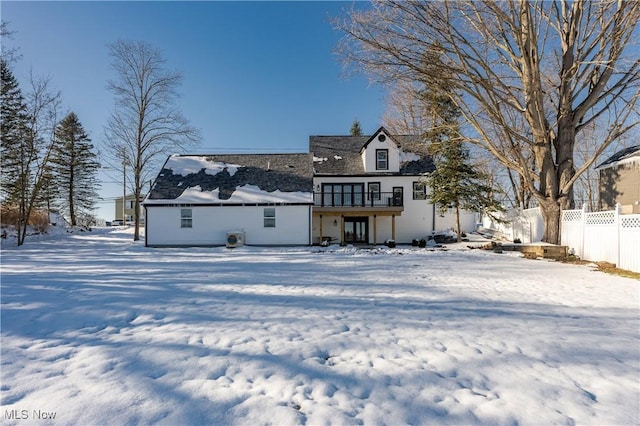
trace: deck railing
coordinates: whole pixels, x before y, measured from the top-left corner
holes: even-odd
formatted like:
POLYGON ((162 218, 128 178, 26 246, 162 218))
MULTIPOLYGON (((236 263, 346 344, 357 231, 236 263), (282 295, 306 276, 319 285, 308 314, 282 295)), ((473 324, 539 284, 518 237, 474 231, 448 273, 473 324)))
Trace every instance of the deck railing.
POLYGON ((403 207, 403 198, 402 193, 386 192, 357 193, 347 192, 316 192, 314 195, 314 205, 321 207, 350 207, 354 208, 359 207, 403 207))

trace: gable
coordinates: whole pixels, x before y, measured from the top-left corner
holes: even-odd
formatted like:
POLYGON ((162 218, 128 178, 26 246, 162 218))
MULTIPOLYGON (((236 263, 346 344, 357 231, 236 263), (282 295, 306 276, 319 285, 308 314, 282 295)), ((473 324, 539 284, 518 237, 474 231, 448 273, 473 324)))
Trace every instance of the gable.
POLYGON ((380 127, 366 142, 361 149, 361 153, 365 151, 373 141, 382 144, 388 148, 392 148, 393 147, 398 148, 398 144, 395 141, 386 130, 384 127, 380 127))
POLYGON ((287 204, 309 204, 313 202, 312 162, 309 154, 239 154, 235 155, 175 155, 168 158, 154 183, 144 204, 272 204, 276 203, 287 204))
POLYGON ((418 176, 435 170, 434 164, 425 144, 416 136, 408 135, 392 136, 392 142, 397 148, 397 156, 400 167, 394 171, 379 172, 375 170, 367 170, 361 154, 370 146, 375 157, 375 142, 378 132, 372 136, 310 136, 309 143, 309 149, 313 156, 314 176, 347 176, 385 174, 393 174, 418 176))
POLYGON ((382 126, 363 146, 361 150, 361 156, 365 172, 370 173, 395 173, 399 172, 400 166, 400 149, 397 143, 382 126))

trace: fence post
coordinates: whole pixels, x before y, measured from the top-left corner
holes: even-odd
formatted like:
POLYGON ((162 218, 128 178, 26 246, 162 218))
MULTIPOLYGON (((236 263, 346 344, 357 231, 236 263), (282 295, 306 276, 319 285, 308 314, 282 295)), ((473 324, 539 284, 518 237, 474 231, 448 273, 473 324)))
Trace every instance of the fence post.
POLYGON ((620 243, 621 223, 620 219, 621 207, 621 203, 616 203, 614 216, 615 226, 616 247, 617 253, 616 260, 616 267, 620 268, 621 254, 620 243))

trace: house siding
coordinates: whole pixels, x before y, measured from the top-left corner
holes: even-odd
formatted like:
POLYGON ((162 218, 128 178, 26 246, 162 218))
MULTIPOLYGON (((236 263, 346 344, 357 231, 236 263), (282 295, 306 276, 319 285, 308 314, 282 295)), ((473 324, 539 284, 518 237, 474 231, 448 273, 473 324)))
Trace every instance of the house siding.
POLYGON ((618 202, 621 206, 621 213, 628 214, 640 213, 640 160, 624 163, 616 166, 605 168, 600 170, 600 180, 599 184, 600 196, 600 208, 606 210, 613 209, 618 202))
MULTIPOLYGON (((378 141, 378 134, 368 145, 367 145, 362 154, 364 168, 367 173, 386 172, 397 173, 400 169, 400 151, 398 147, 387 134, 385 137, 385 141, 378 141), (381 170, 377 170, 377 159, 376 154, 378 150, 388 150, 388 165, 387 169, 381 170)), ((380 134, 384 134, 382 131, 380 134)))
POLYGON ((262 206, 147 206, 146 241, 146 246, 221 246, 226 244, 227 232, 245 232, 245 245, 310 245, 310 205, 268 205, 262 206), (264 227, 264 208, 276 208, 276 227, 264 227), (192 209, 192 228, 181 228, 181 211, 184 207, 192 209))
MULTIPOLYGON (((369 239, 368 244, 381 244, 392 238, 392 229, 395 227, 395 241, 399 244, 409 244, 414 239, 425 238, 435 232, 455 227, 455 213, 448 212, 443 218, 435 210, 429 199, 423 200, 413 200, 413 183, 420 180, 420 176, 387 176, 373 175, 355 177, 351 176, 319 177, 314 178, 314 187, 318 193, 324 183, 364 183, 365 191, 369 182, 380 182, 380 191, 390 193, 394 187, 403 187, 403 204, 402 212, 386 212, 382 214, 371 212, 363 212, 356 209, 345 208, 339 212, 314 214, 312 234, 314 243, 321 241, 321 237, 328 237, 334 242, 342 242, 342 231, 341 222, 344 216, 368 216, 369 239), (375 218, 375 240, 374 237, 374 214, 375 218), (393 224, 393 215, 395 215, 395 226, 393 224), (322 228, 322 236, 319 233, 322 228)), ((467 232, 475 230, 476 214, 467 212, 461 212, 461 229, 467 232)))

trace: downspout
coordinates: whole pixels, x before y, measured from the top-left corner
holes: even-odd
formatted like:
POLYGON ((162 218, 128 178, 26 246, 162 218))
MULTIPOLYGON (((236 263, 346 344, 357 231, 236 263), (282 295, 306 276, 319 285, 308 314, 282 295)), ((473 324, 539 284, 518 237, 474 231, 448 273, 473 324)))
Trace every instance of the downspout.
POLYGON ((436 208, 435 204, 432 204, 432 234, 434 234, 436 229, 436 208))
POLYGON ((312 238, 313 230, 313 205, 309 205, 309 217, 308 236, 308 245, 311 246, 313 242, 313 236, 312 238))
POLYGON ((146 205, 143 205, 145 212, 145 247, 148 247, 148 210, 146 205))

